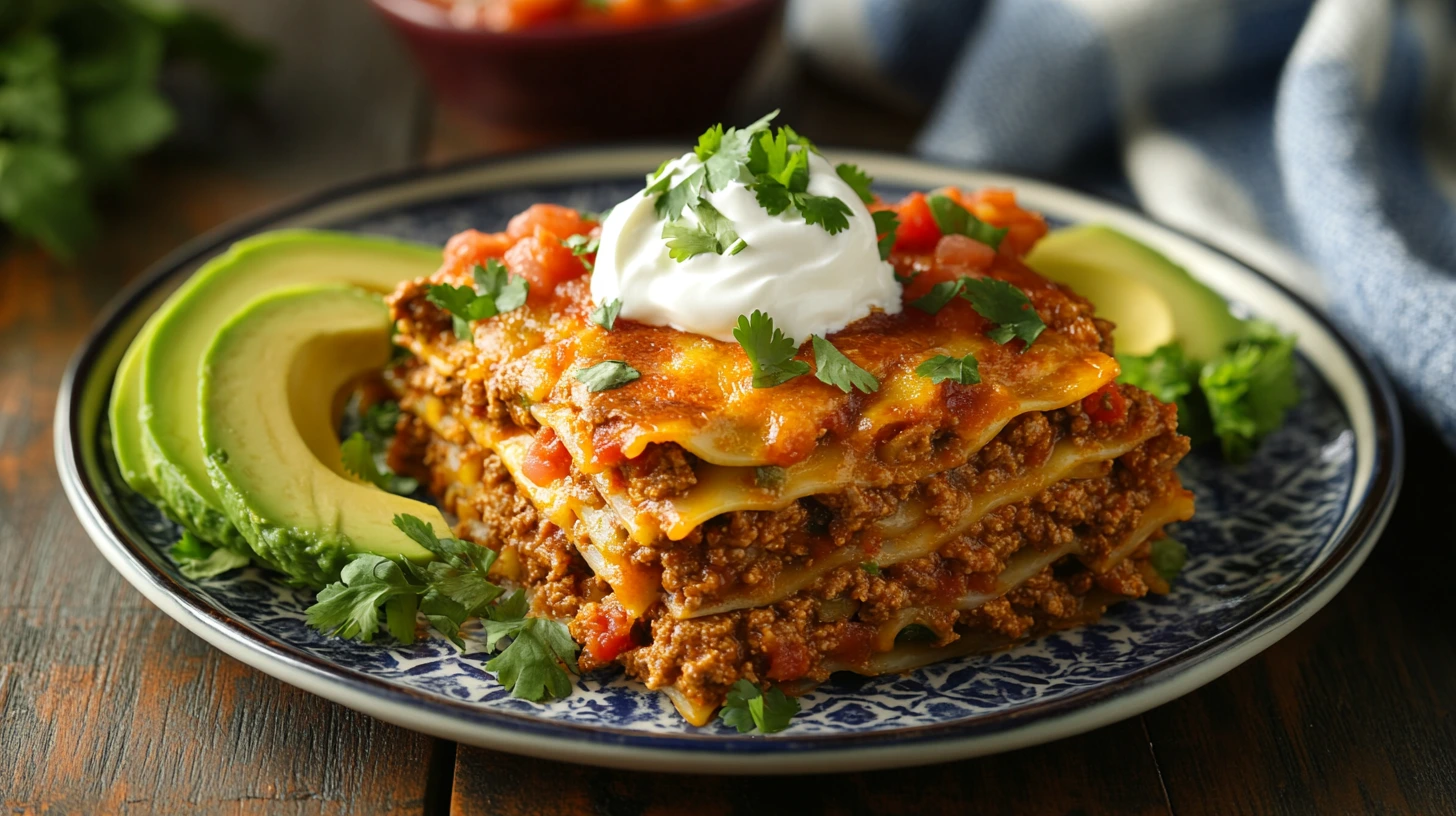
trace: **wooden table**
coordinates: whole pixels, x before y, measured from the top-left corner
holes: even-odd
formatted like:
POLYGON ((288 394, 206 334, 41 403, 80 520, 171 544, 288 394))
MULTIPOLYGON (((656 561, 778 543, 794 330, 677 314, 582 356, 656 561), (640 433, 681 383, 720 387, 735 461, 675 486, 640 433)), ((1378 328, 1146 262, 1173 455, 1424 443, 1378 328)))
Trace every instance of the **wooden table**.
MULTIPOLYGON (((135 186, 106 204, 107 229, 100 243, 73 265, 55 262, 32 248, 0 242, 0 801, 8 812, 609 814, 928 813, 1230 814, 1235 813, 1456 813, 1456 618, 1446 580, 1456 573, 1449 509, 1456 498, 1456 460, 1420 421, 1410 416, 1410 464, 1403 496, 1383 541, 1350 586, 1301 629, 1229 675, 1153 712, 1082 736, 1014 753, 920 769, 806 779, 688 777, 612 771, 516 758, 399 729, 296 690, 220 654, 145 602, 94 550, 61 493, 52 456, 51 425, 62 368, 98 312, 127 281, 182 241, 237 214, 340 178, 534 141, 531 137, 467 127, 435 112, 393 42, 355 0, 268 1, 232 7, 239 22, 280 42, 281 62, 259 111, 239 115, 143 166, 135 186), (371 57, 345 71, 335 60, 346 46, 371 57)), ((793 122, 826 143, 903 149, 915 118, 867 109, 817 84, 797 80, 764 89, 741 106, 756 113, 767 97, 783 102, 793 122)))

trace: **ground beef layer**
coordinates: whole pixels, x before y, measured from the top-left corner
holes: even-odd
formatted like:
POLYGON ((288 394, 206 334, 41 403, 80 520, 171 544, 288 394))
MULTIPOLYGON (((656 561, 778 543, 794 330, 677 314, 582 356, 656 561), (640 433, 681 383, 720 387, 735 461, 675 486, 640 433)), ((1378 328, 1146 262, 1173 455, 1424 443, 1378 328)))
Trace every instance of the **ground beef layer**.
MULTIPOLYGON (((716 706, 736 679, 758 682, 824 681, 832 670, 860 665, 887 646, 884 631, 912 626, 928 642, 943 646, 971 634, 995 634, 1000 642, 1013 642, 1048 629, 1094 620, 1113 599, 1142 597, 1152 579, 1145 543, 1133 557, 1098 575, 1069 555, 1006 594, 968 612, 951 609, 949 600, 993 585, 1009 557, 1027 547, 1048 551, 1076 537, 1091 562, 1126 540, 1154 499, 1182 489, 1170 469, 1187 447, 1161 435, 1083 478, 1063 481, 1027 501, 998 509, 932 555, 883 568, 875 575, 855 565, 833 570, 802 592, 772 605, 682 620, 672 617, 661 603, 633 626, 629 648, 606 658, 584 649, 579 665, 587 671, 615 662, 653 689, 671 685, 703 706, 716 706)), ((449 440, 434 433, 420 419, 403 416, 390 462, 396 469, 420 476, 458 519, 457 535, 502 552, 498 568, 505 576, 532 589, 534 612, 566 620, 578 642, 588 643, 614 601, 561 530, 543 518, 521 494, 495 454, 480 448, 462 432, 449 440)))

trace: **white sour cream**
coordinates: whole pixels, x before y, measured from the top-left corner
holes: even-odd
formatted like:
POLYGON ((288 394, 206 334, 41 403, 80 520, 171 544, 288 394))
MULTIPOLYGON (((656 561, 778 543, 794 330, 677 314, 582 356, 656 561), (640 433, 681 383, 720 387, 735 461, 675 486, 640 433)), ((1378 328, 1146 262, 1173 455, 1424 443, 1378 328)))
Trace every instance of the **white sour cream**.
MULTIPOLYGON (((603 225, 590 289, 596 305, 620 299, 622 318, 673 328, 730 342, 738 317, 760 309, 772 317, 776 327, 799 343, 834 332, 878 309, 894 314, 901 310, 901 289, 890 264, 880 259, 872 217, 863 203, 823 157, 810 154, 808 192, 837 198, 850 206, 849 228, 833 236, 820 226, 807 224, 793 208, 776 216, 768 215, 745 184, 737 181, 716 192, 703 191, 707 201, 728 219, 748 247, 735 255, 700 254, 681 262, 671 259, 662 233, 664 222, 655 212, 656 197, 639 193, 614 207, 603 225)), ((690 152, 669 165, 674 185, 702 165, 690 152)), ((690 210, 684 210, 681 222, 695 226, 698 220, 690 210)))

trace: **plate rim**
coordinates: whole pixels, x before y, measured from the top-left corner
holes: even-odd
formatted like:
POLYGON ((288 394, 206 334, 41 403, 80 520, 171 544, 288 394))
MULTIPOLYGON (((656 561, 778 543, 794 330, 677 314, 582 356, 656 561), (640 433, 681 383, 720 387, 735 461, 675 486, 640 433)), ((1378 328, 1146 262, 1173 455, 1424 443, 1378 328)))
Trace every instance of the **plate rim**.
MULTIPOLYGON (((151 561, 107 515, 83 459, 83 393, 111 340, 160 287, 239 238, 310 211, 377 192, 509 164, 668 155, 676 147, 641 145, 551 148, 468 159, 430 168, 411 167, 329 187, 225 223, 187 242, 158 261, 110 301, 68 363, 58 395, 54 429, 55 457, 63 489, 89 537, 116 570, 163 612, 223 652, 285 682, 385 721, 457 741, 520 754, 613 767, 699 773, 791 773, 864 770, 932 763, 1010 750, 1077 734, 1142 713, 1217 678, 1269 646, 1323 607, 1350 579, 1376 543, 1395 504, 1404 470, 1404 436, 1395 390, 1382 371, 1324 315, 1276 277, 1212 244, 1119 204, 1042 181, 951 166, 897 153, 827 148, 836 155, 860 158, 1051 192, 1077 204, 1110 211, 1160 229, 1234 263, 1261 279, 1324 331, 1353 370, 1369 403, 1374 434, 1372 472, 1350 520, 1325 558, 1268 605, 1211 638, 1125 678, 1024 710, 995 712, 966 721, 917 726, 876 734, 825 734, 755 739, 708 734, 664 735, 546 720, 515 712, 492 709, 397 685, 333 663, 266 635, 202 600, 151 561)), ((416 193, 415 203, 447 197, 427 190, 416 193)))

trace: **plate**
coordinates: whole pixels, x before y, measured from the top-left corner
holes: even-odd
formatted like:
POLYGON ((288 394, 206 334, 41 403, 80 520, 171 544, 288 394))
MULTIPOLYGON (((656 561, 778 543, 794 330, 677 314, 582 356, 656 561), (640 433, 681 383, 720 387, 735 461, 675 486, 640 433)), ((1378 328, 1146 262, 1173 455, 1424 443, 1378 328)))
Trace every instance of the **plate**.
POLYGON ((1180 471, 1199 501, 1196 518, 1175 529, 1191 556, 1173 594, 1121 604, 1097 624, 1040 638, 1003 653, 948 661, 903 676, 834 680, 802 698, 803 711, 784 733, 746 737, 717 722, 698 729, 685 724, 665 698, 615 674, 582 676, 569 697, 543 706, 511 698, 483 668, 484 655, 458 654, 443 638, 395 648, 326 638, 306 628, 302 614, 312 597, 252 568, 203 582, 184 579, 164 554, 179 530, 121 484, 111 464, 104 410, 113 374, 126 345, 164 297, 201 264, 243 236, 278 227, 321 227, 440 243, 465 228, 500 229, 511 215, 541 200, 597 211, 631 194, 671 148, 636 147, 529 154, 382 177, 327 192, 208 234, 180 249, 119 297, 75 357, 63 382, 56 418, 56 455, 66 493, 96 546, 123 576, 163 611, 224 652, 286 682, 392 723, 461 742, 552 759, 647 770, 735 773, 829 772, 914 765, 1009 750, 1089 730, 1145 711, 1211 681, 1277 641, 1330 600, 1368 555, 1394 504, 1402 471, 1402 434, 1393 393, 1384 375, 1314 310, 1271 278, 1209 247, 1124 209, 1043 183, 943 167, 888 155, 830 151, 872 173, 885 196, 946 185, 1012 187, 1025 205, 1059 224, 1101 221, 1158 248, 1247 312, 1299 334, 1298 370, 1303 396, 1283 429, 1268 438, 1252 461, 1235 467, 1201 452, 1187 458, 1180 471))

